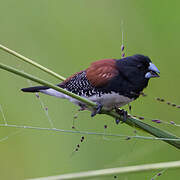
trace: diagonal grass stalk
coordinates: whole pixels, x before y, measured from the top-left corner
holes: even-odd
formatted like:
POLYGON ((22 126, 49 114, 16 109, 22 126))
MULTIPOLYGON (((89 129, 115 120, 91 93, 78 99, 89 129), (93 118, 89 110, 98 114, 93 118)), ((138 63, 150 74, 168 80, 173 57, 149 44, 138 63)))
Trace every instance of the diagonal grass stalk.
POLYGON ((9 54, 13 54, 12 55, 17 57, 25 62, 30 64, 36 67, 49 74, 61 80, 61 81, 65 80, 65 78, 56 73, 45 67, 41 65, 36 62, 35 62, 32 60, 16 52, 0 44, 0 49, 9 53, 9 54))
MULTIPOLYGON (((101 178, 115 175, 119 174, 123 174, 137 172, 147 171, 159 169, 164 169, 168 168, 169 169, 176 168, 180 168, 180 161, 174 161, 170 162, 164 162, 160 163, 148 164, 139 165, 123 167, 106 169, 95 170, 83 172, 67 174, 60 175, 54 176, 44 177, 28 179, 29 180, 73 180, 71 179, 77 180, 82 179, 101 178)), ((108 178, 111 179, 113 178, 108 178)))
POLYGON ((68 130, 56 128, 43 127, 33 126, 22 125, 8 124, 0 124, 0 127, 3 128, 11 128, 33 130, 48 131, 62 133, 74 134, 87 135, 102 136, 118 138, 120 140, 140 139, 143 140, 154 140, 158 141, 163 140, 180 141, 180 139, 175 139, 169 138, 171 139, 165 138, 160 138, 148 136, 140 136, 138 135, 132 136, 120 134, 116 134, 101 132, 86 131, 68 130))
MULTIPOLYGON (((0 68, 15 74, 25 78, 41 84, 47 86, 56 90, 80 101, 91 107, 95 107, 96 105, 94 102, 90 101, 87 99, 79 96, 75 94, 65 90, 48 82, 48 81, 43 80, 24 72, 18 70, 12 67, 0 63, 0 68)), ((162 140, 170 144, 179 149, 180 149, 180 142, 179 140, 180 138, 173 135, 168 132, 164 131, 160 129, 149 125, 133 117, 129 116, 125 122, 127 124, 133 127, 136 127, 149 133, 159 138, 177 139, 177 141, 166 140, 162 140)), ((103 108, 101 113, 109 115, 115 118, 120 118, 118 119, 124 120, 116 112, 112 111, 105 111, 103 108)))

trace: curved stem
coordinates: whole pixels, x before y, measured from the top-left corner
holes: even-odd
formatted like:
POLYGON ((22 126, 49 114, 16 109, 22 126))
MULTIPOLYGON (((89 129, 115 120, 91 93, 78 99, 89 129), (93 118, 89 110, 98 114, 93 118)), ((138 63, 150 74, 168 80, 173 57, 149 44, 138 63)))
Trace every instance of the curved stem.
POLYGON ((56 90, 78 100, 81 101, 90 106, 95 106, 96 104, 92 102, 85 98, 79 96, 66 90, 46 81, 29 74, 22 71, 20 71, 14 68, 1 63, 0 64, 0 68, 1 68, 8 71, 25 78, 28 79, 32 80, 32 81, 36 82, 45 86, 47 86, 56 90))
MULTIPOLYGON (((177 139, 177 141, 166 140, 162 140, 170 144, 179 149, 180 149, 180 144, 179 137, 177 137, 174 135, 155 127, 149 125, 129 115, 126 121, 124 122, 128 125, 133 126, 131 127, 136 127, 157 137, 160 138, 177 139)), ((52 84, 47 81, 43 80, 24 72, 18 70, 9 66, 0 63, 0 68, 15 74, 41 84, 47 86, 56 90, 80 101, 88 105, 88 106, 95 107, 96 105, 94 102, 90 101, 87 99, 79 96, 75 94, 61 88, 52 84)), ((101 113, 109 115, 115 118, 120 118, 118 119, 124 120, 114 111, 105 111, 103 108, 101 113)))
POLYGON ((80 179, 99 178, 101 178, 111 176, 115 174, 124 174, 136 172, 142 172, 147 171, 160 169, 164 169, 169 168, 167 169, 174 168, 179 168, 180 166, 180 161, 174 161, 170 162, 166 162, 150 164, 146 164, 131 166, 122 167, 106 169, 95 170, 83 172, 66 174, 54 176, 44 177, 28 179, 29 180, 57 180, 64 179, 62 180, 80 179))
POLYGON ((5 51, 8 52, 8 53, 13 55, 19 58, 25 62, 26 62, 38 68, 51 75, 61 80, 62 81, 66 80, 65 79, 65 78, 56 73, 45 67, 41 65, 26 57, 6 47, 0 44, 0 49, 5 51))

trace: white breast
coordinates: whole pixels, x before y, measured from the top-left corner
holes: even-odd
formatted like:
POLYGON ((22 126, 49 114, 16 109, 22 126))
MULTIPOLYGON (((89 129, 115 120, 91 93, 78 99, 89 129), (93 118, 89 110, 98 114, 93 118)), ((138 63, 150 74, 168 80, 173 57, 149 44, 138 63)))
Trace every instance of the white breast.
POLYGON ((119 93, 112 92, 112 93, 100 95, 102 96, 100 97, 97 95, 92 96, 88 98, 89 100, 100 103, 104 106, 105 109, 110 110, 114 108, 115 107, 121 107, 129 103, 134 100, 133 98, 131 99, 127 97, 117 94, 119 93))

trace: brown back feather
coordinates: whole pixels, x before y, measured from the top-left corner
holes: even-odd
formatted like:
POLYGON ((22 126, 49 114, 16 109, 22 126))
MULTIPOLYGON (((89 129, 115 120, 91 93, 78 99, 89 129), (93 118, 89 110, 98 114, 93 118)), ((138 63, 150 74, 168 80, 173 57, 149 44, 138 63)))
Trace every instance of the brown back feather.
POLYGON ((118 74, 118 71, 116 67, 116 63, 114 59, 106 59, 98 61, 92 63, 90 67, 86 70, 86 74, 87 78, 91 84, 92 85, 96 87, 100 87, 108 83, 108 81, 118 74))

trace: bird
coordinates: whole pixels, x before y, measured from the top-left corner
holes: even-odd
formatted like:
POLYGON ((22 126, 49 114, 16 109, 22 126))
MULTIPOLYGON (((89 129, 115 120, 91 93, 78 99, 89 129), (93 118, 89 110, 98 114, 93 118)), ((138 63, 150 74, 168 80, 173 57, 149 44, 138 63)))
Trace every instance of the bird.
MULTIPOLYGON (((160 72, 156 66, 154 65, 149 57, 139 54, 134 55, 126 57, 119 59, 107 59, 99 60, 94 62, 86 69, 76 73, 66 79, 66 80, 56 85, 62 88, 94 102, 98 105, 94 110, 91 109, 92 113, 91 116, 94 116, 99 113, 100 113, 102 106, 105 110, 110 111, 114 109, 122 115, 124 116, 124 121, 127 117, 127 112, 123 110, 118 109, 124 106, 137 99, 148 85, 150 79, 152 78, 159 77, 160 72)), ((40 92, 49 95, 70 100, 70 101, 79 106, 84 110, 88 108, 85 104, 69 96, 46 86, 37 86, 20 89, 24 92, 28 92, 35 93, 40 92)), ((120 120, 116 119, 116 123, 118 124, 120 120)))

